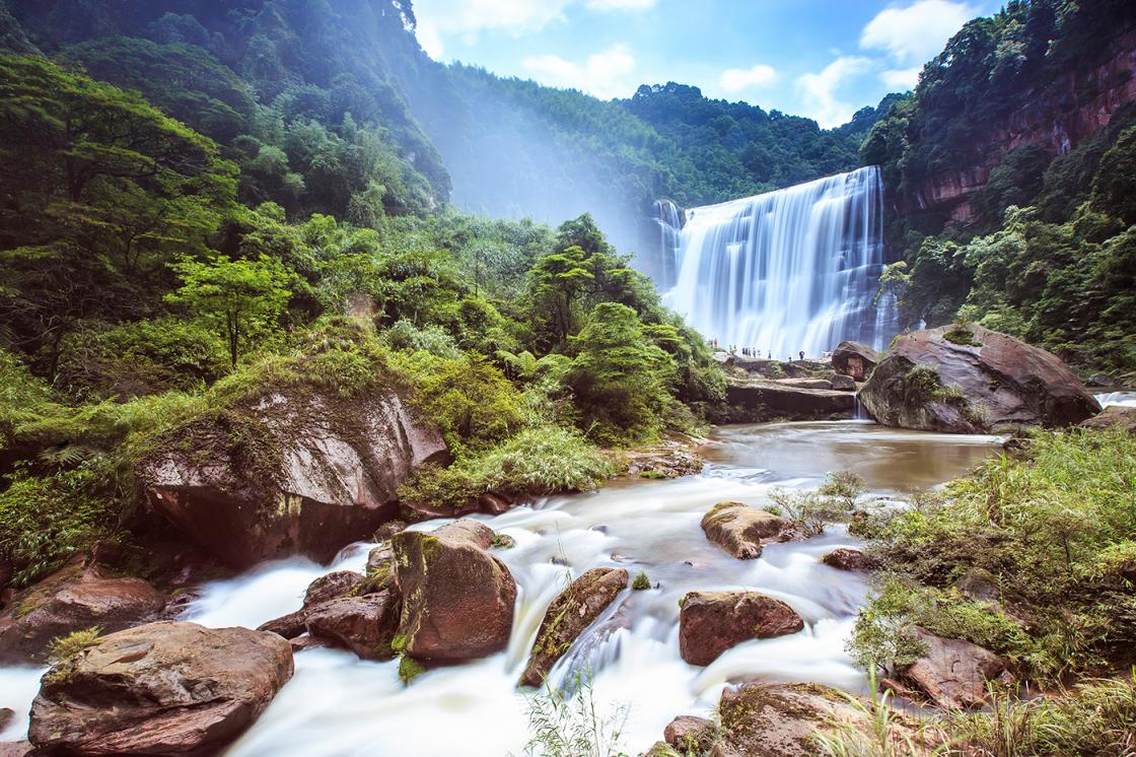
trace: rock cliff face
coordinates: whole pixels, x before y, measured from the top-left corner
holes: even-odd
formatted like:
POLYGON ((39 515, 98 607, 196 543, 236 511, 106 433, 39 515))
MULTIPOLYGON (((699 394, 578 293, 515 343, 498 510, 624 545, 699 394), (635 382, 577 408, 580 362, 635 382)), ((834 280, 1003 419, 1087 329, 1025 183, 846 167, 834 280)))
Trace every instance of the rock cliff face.
POLYGON ((233 567, 243 568, 269 558, 300 552, 319 560, 329 560, 343 545, 364 537, 395 515, 396 490, 419 464, 445 458, 446 446, 437 431, 416 417, 393 390, 348 400, 329 392, 303 387, 271 392, 194 421, 168 434, 136 471, 151 505, 197 542, 233 567))
POLYGON ((982 161, 963 169, 937 175, 923 182, 910 197, 902 198, 903 210, 934 210, 948 213, 952 221, 967 223, 975 217, 969 198, 985 185, 991 172, 1009 152, 1019 147, 1030 145, 1039 147, 1055 156, 1065 154, 1109 124, 1113 115, 1125 104, 1136 101, 1136 31, 1118 37, 1113 44, 1114 53, 1104 64, 1088 69, 1070 71, 1029 95, 1027 105, 1013 112, 999 123, 992 124, 981 151, 986 156, 982 161))

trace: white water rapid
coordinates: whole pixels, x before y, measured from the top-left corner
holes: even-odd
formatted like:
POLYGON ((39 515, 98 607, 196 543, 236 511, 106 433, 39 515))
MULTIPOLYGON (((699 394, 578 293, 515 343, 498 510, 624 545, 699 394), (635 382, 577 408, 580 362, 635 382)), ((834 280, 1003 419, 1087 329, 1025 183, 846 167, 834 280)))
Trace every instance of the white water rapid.
MULTIPOLYGON (((676 277, 667 297, 668 304, 705 336, 724 345, 755 348, 758 356, 796 357, 801 350, 815 358, 847 338, 882 348, 895 332, 894 304, 886 297, 876 301, 879 277, 884 265, 882 187, 879 168, 872 166, 757 196, 686 210, 675 258, 676 277)), ((660 226, 667 225, 666 206, 657 208, 660 226)), ((663 234, 664 259, 668 239, 663 234)))
MULTIPOLYGON (((595 700, 602 714, 629 708, 621 749, 631 755, 648 749, 675 715, 711 713, 726 683, 755 678, 780 681, 817 681, 852 691, 863 690, 863 676, 846 655, 845 642, 868 589, 861 576, 828 568, 818 559, 833 547, 859 544, 839 526, 809 541, 770 545, 759 560, 737 561, 706 540, 698 521, 714 503, 727 498, 764 506, 773 488, 815 487, 828 471, 851 470, 863 476, 875 496, 891 497, 958 477, 999 446, 997 437, 930 434, 882 428, 869 422, 848 421, 727 427, 717 430, 707 453, 710 463, 702 474, 676 480, 618 483, 591 494, 547 499, 484 521, 516 540, 515 548, 496 551, 517 579, 519 593, 512 637, 507 651, 467 664, 431 670, 404 687, 397 675, 397 663, 364 662, 348 652, 317 648, 296 654, 296 673, 252 728, 227 752, 236 757, 346 757, 378 754, 404 757, 521 755, 528 739, 528 692, 515 688, 546 607, 572 578, 595 566, 624 566, 633 575, 643 569, 658 587, 643 592, 625 591, 581 637, 551 673, 556 683, 571 681, 575 671, 592 671, 595 700), (806 628, 795 635, 740 644, 704 668, 687 664, 678 655, 678 599, 690 590, 753 588, 785 600, 805 618, 806 628)), ((327 571, 363 567, 370 544, 349 546, 331 566, 300 559, 271 562, 233 579, 206 584, 182 618, 211 626, 256 625, 298 608, 307 583, 327 571)), ((13 707, 19 716, 0 738, 22 738, 41 668, 0 668, 0 707, 13 707)), ((445 521, 432 521, 413 528, 433 529, 445 521)))

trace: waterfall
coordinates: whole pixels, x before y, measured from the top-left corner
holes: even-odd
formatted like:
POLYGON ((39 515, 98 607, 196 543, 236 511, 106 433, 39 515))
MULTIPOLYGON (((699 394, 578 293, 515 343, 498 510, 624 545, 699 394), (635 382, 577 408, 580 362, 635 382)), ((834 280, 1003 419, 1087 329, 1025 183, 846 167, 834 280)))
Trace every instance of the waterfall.
POLYGON ((875 297, 884 258, 882 235, 882 184, 878 167, 868 167, 764 194, 686 211, 674 265, 678 274, 667 296, 668 304, 706 337, 718 339, 721 344, 755 348, 758 354, 784 358, 802 351, 815 358, 847 338, 882 348, 895 331, 894 303, 875 297))
POLYGON ((665 199, 655 201, 655 221, 659 230, 659 262, 657 266, 656 283, 660 289, 665 291, 674 285, 676 278, 676 263, 678 258, 681 240, 681 233, 684 221, 682 212, 673 201, 665 199))

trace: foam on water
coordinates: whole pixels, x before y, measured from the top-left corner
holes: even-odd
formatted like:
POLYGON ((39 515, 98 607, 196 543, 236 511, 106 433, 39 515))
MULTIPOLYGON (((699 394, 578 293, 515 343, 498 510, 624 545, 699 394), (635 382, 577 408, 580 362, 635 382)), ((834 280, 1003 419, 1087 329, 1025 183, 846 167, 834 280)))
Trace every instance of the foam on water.
MULTIPOLYGON (((725 685, 742 680, 816 681, 856 692, 865 682, 843 648, 856 614, 869 590, 862 576, 830 569, 818 559, 834 547, 860 544, 839 527, 809 541, 769 545, 759 560, 737 561, 707 541, 698 523, 711 504, 728 498, 763 506, 775 487, 815 486, 829 470, 852 470, 863 475, 877 495, 885 496, 959 476, 996 448, 999 438, 937 435, 883 429, 864 422, 834 422, 730 427, 717 432, 708 473, 671 481, 618 483, 591 494, 545 499, 495 517, 477 517, 516 540, 514 548, 495 551, 515 576, 519 589, 512 637, 506 651, 470 663, 431 670, 404 687, 397 675, 397 662, 366 662, 342 650, 314 649, 296 654, 296 674, 253 726, 228 752, 241 757, 387 755, 491 755, 522 754, 528 737, 528 692, 515 688, 547 606, 572 578, 593 567, 618 566, 647 573, 657 588, 624 592, 569 650, 549 675, 554 683, 571 688, 578 672, 591 675, 594 701, 601 714, 627 708, 622 747, 629 754, 645 750, 675 715, 711 713, 725 685), (806 628, 795 635, 740 644, 704 668, 687 664, 678 656, 678 601, 688 590, 756 589, 785 600, 806 620, 806 628)), ((362 568, 369 544, 350 546, 328 567, 297 559, 272 562, 233 579, 206 584, 183 618, 212 626, 241 625, 252 627, 297 608, 310 580, 332 570, 362 568)), ((0 670, 1 705, 26 713, 42 670, 0 670)), ((438 527, 442 520, 415 525, 416 530, 438 527)), ((26 728, 26 719, 9 730, 16 734, 26 728)))

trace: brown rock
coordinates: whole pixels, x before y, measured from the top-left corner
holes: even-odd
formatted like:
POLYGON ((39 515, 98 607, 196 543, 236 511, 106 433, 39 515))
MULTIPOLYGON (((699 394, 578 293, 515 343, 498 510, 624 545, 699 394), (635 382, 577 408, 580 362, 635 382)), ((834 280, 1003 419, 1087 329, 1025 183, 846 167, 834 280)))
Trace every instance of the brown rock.
POLYGON ((354 571, 336 571, 322 576, 314 580, 307 588, 302 606, 310 607, 357 591, 364 583, 364 576, 354 571))
POLYGON ((478 499, 478 508, 481 512, 493 515, 497 515, 502 514, 510 509, 511 505, 508 499, 498 494, 490 492, 485 492, 478 499))
POLYGON ((41 661, 46 659, 48 643, 55 637, 97 626, 105 632, 113 632, 150 619, 162 611, 166 599, 147 582, 138 578, 106 576, 99 566, 85 566, 75 563, 64 568, 16 597, 0 618, 0 662, 41 661))
POLYGON ((521 678, 521 685, 540 686, 546 675, 577 638, 628 585, 629 575, 626 570, 613 568, 596 568, 586 572, 570 584, 550 605, 540 626, 528 664, 521 678))
POLYGON ((858 394, 863 406, 880 424, 905 428, 965 433, 1014 430, 1026 426, 1056 427, 1076 424, 1100 412, 1100 406, 1072 371, 1053 354, 1005 335, 977 326, 950 326, 900 336, 858 394))
POLYGON ((855 391, 857 386, 856 381, 849 376, 834 373, 829 379, 833 389, 839 391, 855 391))
POLYGON ((685 595, 681 603, 679 626, 680 654, 685 661, 697 665, 708 665, 726 650, 743 641, 775 637, 798 632, 805 626, 801 617, 785 602, 756 592, 744 591, 723 592, 691 592, 685 595))
POLYGON ((387 542, 396 534, 408 528, 408 522, 396 518, 385 523, 378 527, 372 536, 372 540, 376 542, 387 542))
MULTIPOLYGON (((715 757, 800 757, 817 754, 815 736, 834 733, 839 723, 853 732, 871 735, 870 706, 855 707, 840 691, 817 684, 771 684, 756 682, 724 690, 718 707, 720 733, 710 753, 715 757)), ((901 714, 894 714, 889 726, 899 739, 910 738, 918 747, 920 743, 917 729, 907 727, 901 714)))
POLYGON ((865 381, 879 362, 881 355, 875 349, 860 343, 849 341, 843 341, 832 352, 831 360, 832 368, 837 374, 848 377, 856 381, 865 381))
POLYGON ((368 575, 376 571, 389 569, 394 555, 392 546, 388 540, 371 549, 368 554, 366 569, 368 575))
POLYGON ((33 703, 29 739, 38 748, 51 753, 76 753, 90 755, 215 753, 237 737, 263 710, 293 673, 292 654, 288 642, 276 635, 242 628, 208 629, 192 623, 161 621, 105 636, 96 645, 53 667, 44 678, 40 692, 33 703))
POLYGON ((1113 405, 1105 408, 1097 415, 1081 422, 1079 426, 1083 428, 1099 430, 1116 429, 1121 429, 1130 434, 1136 434, 1136 407, 1117 406, 1113 405))
POLYGON ((755 559, 761 555, 764 544, 788 541, 798 536, 798 532, 791 522, 772 514, 735 501, 724 501, 715 505, 701 520, 701 526, 708 539, 738 559, 755 559))
POLYGON ((301 608, 296 611, 268 621, 257 628, 261 631, 270 631, 290 640, 306 632, 308 617, 313 609, 330 600, 352 593, 360 593, 366 582, 364 576, 352 571, 336 571, 317 578, 307 588, 301 608))
POLYGON ((430 533, 405 531, 391 539, 395 555, 395 581, 404 601, 398 634, 406 640, 405 652, 413 658, 424 661, 453 662, 484 656, 505 648, 511 633, 517 584, 503 562, 487 551, 493 542, 494 532, 483 524, 470 520, 459 520, 430 533))
POLYGON ((307 633, 304 633, 288 640, 294 654, 309 649, 329 646, 327 639, 315 637, 307 633))
POLYGON ((15 712, 11 708, 5 707, 0 707, 0 733, 11 723, 15 716, 15 712))
POLYGON ((136 468, 151 505, 192 539, 233 567, 244 568, 272 557, 301 553, 322 561, 330 560, 343 545, 367 537, 397 513, 397 490, 422 463, 446 458, 446 446, 437 430, 421 421, 392 390, 348 400, 322 388, 307 385, 241 398, 230 407, 172 430, 136 468))
POLYGON ((34 748, 30 742, 25 740, 6 742, 0 743, 0 757, 27 757, 33 753, 34 748))
POLYGON ((679 751, 680 754, 704 754, 710 749, 717 736, 717 730, 713 722, 705 718, 687 715, 677 717, 666 726, 664 733, 664 737, 667 744, 679 751))
POLYGON ((400 604, 397 594, 390 590, 359 597, 343 597, 327 601, 313 608, 308 615, 307 624, 308 633, 313 637, 324 640, 331 645, 351 650, 363 659, 382 660, 392 658, 395 654, 390 645, 398 628, 400 604))
POLYGON ((898 673, 899 682, 915 687, 942 708, 968 708, 982 706, 987 700, 987 682, 996 678, 1007 670, 1006 662, 990 651, 966 641, 942 638, 916 627, 914 637, 925 645, 928 651, 918 660, 898 673))
POLYGON ((726 402, 730 409, 722 422, 758 422, 777 419, 792 420, 813 420, 851 418, 855 408, 855 397, 847 392, 821 388, 809 388, 762 378, 743 378, 727 377, 726 402))
POLYGON ((848 548, 837 548, 824 555, 821 561, 826 565, 840 570, 851 571, 872 571, 879 567, 879 561, 859 550, 848 548))

